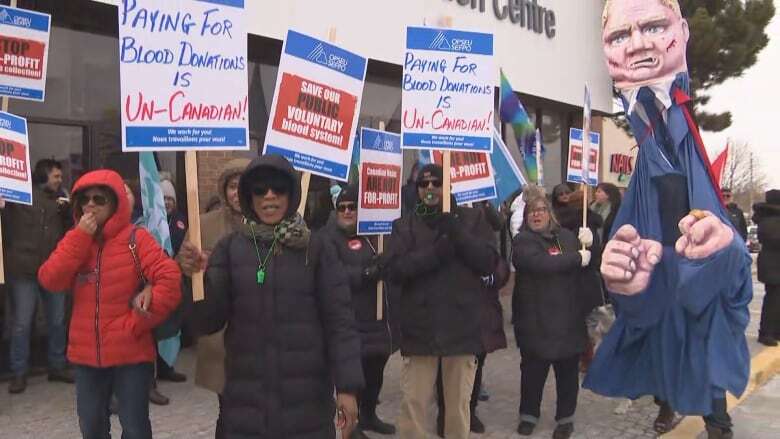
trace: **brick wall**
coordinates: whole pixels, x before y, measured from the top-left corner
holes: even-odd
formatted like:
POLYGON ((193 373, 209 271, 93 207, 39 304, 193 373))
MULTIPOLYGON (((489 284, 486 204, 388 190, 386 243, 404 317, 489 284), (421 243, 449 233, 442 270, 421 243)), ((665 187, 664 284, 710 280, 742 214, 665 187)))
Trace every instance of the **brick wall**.
POLYGON ((198 169, 199 191, 199 199, 201 212, 203 212, 209 200, 212 196, 217 195, 218 188, 217 187, 219 176, 224 165, 234 158, 245 157, 253 157, 254 151, 249 154, 245 151, 208 151, 204 152, 198 152, 198 169))

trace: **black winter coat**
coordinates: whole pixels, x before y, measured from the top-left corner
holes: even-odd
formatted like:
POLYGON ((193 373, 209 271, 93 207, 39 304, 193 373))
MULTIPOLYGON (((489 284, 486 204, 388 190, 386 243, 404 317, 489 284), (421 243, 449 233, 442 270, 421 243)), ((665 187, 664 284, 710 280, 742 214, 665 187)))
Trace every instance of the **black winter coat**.
POLYGON ((747 224, 744 216, 744 212, 740 209, 736 203, 730 203, 725 206, 731 222, 741 237, 742 237, 743 241, 747 241, 747 224))
POLYGON ((336 219, 332 217, 321 233, 331 242, 342 265, 349 282, 353 307, 361 340, 362 356, 388 356, 394 351, 391 339, 388 308, 388 289, 384 288, 383 320, 376 321, 377 299, 377 278, 371 279, 364 276, 364 270, 371 265, 376 255, 376 244, 367 237, 363 236, 348 236, 338 225, 336 219))
POLYGON ((753 220, 758 226, 758 238, 761 245, 761 249, 758 256, 757 267, 758 280, 766 284, 775 285, 780 285, 780 205, 776 204, 762 203, 757 203, 754 207, 754 213, 753 220))
POLYGON ((458 208, 452 234, 443 233, 445 221, 430 221, 431 226, 414 213, 395 220, 389 246, 388 276, 400 285, 401 291, 399 318, 401 322, 401 351, 404 356, 422 355, 427 356, 443 356, 475 354, 483 351, 481 336, 481 301, 482 285, 481 276, 491 274, 496 265, 497 253, 488 240, 480 236, 479 215, 472 208, 458 208), (448 252, 436 251, 437 243, 448 252))
POLYGON ((560 229, 548 238, 525 228, 513 240, 513 262, 516 269, 516 285, 514 290, 512 306, 514 326, 518 345, 522 354, 550 360, 564 359, 581 353, 585 350, 587 340, 585 318, 587 311, 583 305, 583 298, 581 257, 578 251, 580 247, 577 237, 566 229, 560 229))
MULTIPOLYGON (((350 301, 349 289, 344 271, 332 246, 318 234, 313 235, 305 249, 296 250, 285 247, 269 259, 263 285, 257 283, 258 260, 252 238, 244 231, 236 231, 221 239, 211 254, 205 276, 205 300, 196 303, 193 308, 193 322, 196 332, 212 334, 227 326, 224 337, 226 352, 226 383, 222 395, 225 437, 229 439, 318 439, 335 437, 333 391, 355 394, 363 388, 363 375, 360 358, 360 342, 350 301)), ((252 162, 242 176, 239 185, 239 196, 245 217, 255 218, 251 205, 251 174, 262 166, 284 171, 294 180, 287 214, 293 215, 300 199, 298 179, 289 163, 279 155, 265 155, 252 162)), ((260 242, 261 255, 268 254, 270 243, 260 242)))

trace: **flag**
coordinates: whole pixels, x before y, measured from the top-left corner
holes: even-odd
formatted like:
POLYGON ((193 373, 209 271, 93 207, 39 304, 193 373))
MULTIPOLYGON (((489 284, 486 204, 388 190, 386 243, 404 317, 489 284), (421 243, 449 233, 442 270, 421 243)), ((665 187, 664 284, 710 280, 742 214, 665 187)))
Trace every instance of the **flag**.
POLYGON ((543 160, 542 154, 544 149, 541 139, 541 132, 537 127, 535 135, 535 150, 536 160, 538 167, 538 175, 537 182, 538 186, 544 186, 543 160))
MULTIPOLYGON (((143 224, 167 254, 173 255, 169 229, 162 190, 160 184, 160 178, 153 152, 139 152, 139 174, 143 211, 143 224)), ((172 367, 180 350, 180 333, 170 338, 158 341, 158 352, 167 364, 172 367)))
POLYGON ((535 152, 535 128, 522 104, 512 88, 502 70, 500 73, 500 118, 502 122, 511 124, 515 135, 520 152, 524 162, 524 166, 528 179, 538 183, 538 177, 537 160, 535 152))
POLYGON ((591 142, 590 141, 591 111, 591 98, 589 89, 587 84, 585 84, 584 94, 583 117, 583 135, 582 150, 583 148, 582 157, 582 182, 587 185, 590 180, 589 175, 591 142))
POLYGON ((719 188, 720 188, 722 177, 728 157, 729 143, 727 143, 726 147, 718 155, 712 163, 711 166, 712 173, 717 183, 719 188))
POLYGON ((523 189, 527 182, 515 161, 511 155, 498 130, 494 127, 493 136, 494 147, 490 159, 494 172, 497 198, 490 201, 496 206, 505 201, 519 189, 523 189))

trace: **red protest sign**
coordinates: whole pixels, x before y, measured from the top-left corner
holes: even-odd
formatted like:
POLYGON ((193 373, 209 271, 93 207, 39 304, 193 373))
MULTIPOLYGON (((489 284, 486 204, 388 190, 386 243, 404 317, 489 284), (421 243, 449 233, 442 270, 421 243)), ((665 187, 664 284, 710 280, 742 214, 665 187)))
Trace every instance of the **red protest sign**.
POLYGON ((0 177, 5 177, 25 182, 28 180, 29 168, 27 161, 26 148, 24 144, 4 138, 0 138, 0 177))
POLYGON ((399 166, 379 163, 362 162, 361 185, 362 208, 375 209, 398 209, 400 205, 399 192, 400 194, 400 183, 401 169, 399 166))
POLYGON ((273 120, 273 129, 286 134, 324 144, 342 150, 346 150, 350 144, 350 136, 358 99, 347 92, 288 73, 284 73, 281 79, 276 110, 273 120))
MULTIPOLYGON (((487 154, 476 152, 463 152, 453 151, 451 154, 451 173, 452 183, 456 183, 485 178, 490 178, 490 171, 487 154)), ((438 151, 434 151, 434 158, 436 163, 441 165, 442 161, 442 153, 438 151)))
POLYGON ((10 76, 33 79, 41 79, 43 75, 44 62, 44 58, 46 47, 43 42, 33 40, 16 38, 10 36, 4 35, 0 37, 0 73, 10 76))

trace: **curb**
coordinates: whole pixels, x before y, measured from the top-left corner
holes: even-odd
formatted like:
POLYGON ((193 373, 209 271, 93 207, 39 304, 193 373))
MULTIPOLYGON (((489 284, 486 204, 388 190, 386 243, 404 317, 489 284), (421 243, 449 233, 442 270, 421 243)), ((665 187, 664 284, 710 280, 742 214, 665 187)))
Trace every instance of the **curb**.
MULTIPOLYGON (((727 405, 730 410, 741 403, 755 391, 770 380, 780 372, 780 347, 766 347, 751 359, 751 367, 749 379, 746 389, 742 396, 738 399, 727 392, 727 405)), ((658 437, 665 439, 688 439, 695 438, 706 429, 702 417, 687 416, 671 431, 658 437)))

